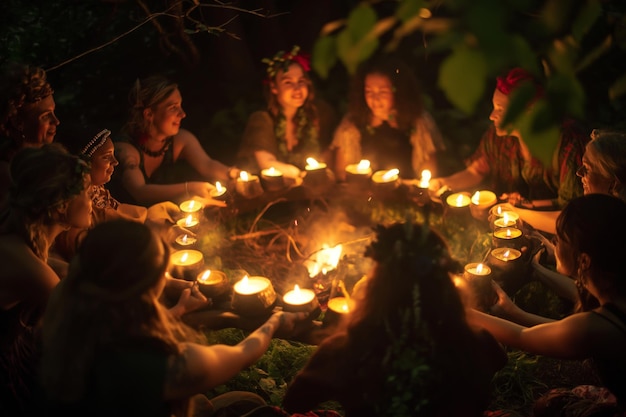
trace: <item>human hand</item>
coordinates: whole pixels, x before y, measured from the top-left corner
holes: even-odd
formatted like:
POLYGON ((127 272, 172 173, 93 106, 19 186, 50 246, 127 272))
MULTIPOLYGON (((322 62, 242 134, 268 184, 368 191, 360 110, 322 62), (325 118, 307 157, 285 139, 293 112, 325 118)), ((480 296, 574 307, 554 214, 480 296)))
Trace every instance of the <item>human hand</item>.
POLYGON ((205 206, 213 206, 226 207, 226 202, 212 198, 211 192, 215 190, 215 186, 208 182, 195 181, 193 182, 188 182, 187 187, 188 193, 205 206))
POLYGON ((501 287, 501 286, 494 281, 492 281, 492 287, 495 292, 497 296, 497 300, 495 304, 490 308, 490 313, 497 316, 505 318, 515 316, 520 309, 511 299, 505 291, 501 287))
POLYGON ((295 313, 291 312, 280 311, 273 314, 273 316, 277 316, 279 319, 279 326, 273 336, 280 337, 287 337, 292 335, 297 334, 301 324, 308 323, 308 313, 304 312, 299 312, 295 313))
POLYGON ((523 197, 520 193, 516 192, 509 193, 503 193, 498 199, 506 201, 510 204, 515 207, 521 207, 529 209, 534 209, 532 202, 523 197))
POLYGON ((194 283, 190 288, 183 289, 180 295, 179 299, 177 303, 171 310, 180 317, 185 314, 191 312, 209 305, 209 301, 199 290, 197 284, 194 283))
POLYGON ((295 178, 302 177, 304 173, 304 172, 300 170, 300 169, 293 165, 285 164, 286 165, 280 167, 280 169, 284 176, 290 178, 295 178))
POLYGON ((153 223, 164 224, 168 223, 172 224, 176 223, 174 219, 180 217, 180 210, 179 206, 174 203, 170 201, 167 201, 159 203, 153 205, 148 208, 147 219, 153 223))

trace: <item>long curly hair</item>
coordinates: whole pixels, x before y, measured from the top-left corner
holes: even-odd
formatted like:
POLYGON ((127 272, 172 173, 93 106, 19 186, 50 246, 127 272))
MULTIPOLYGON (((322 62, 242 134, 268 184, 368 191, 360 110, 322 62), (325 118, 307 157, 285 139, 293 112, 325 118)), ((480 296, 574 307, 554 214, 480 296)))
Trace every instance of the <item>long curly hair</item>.
POLYGON ((367 104, 365 97, 365 80, 368 75, 377 74, 387 77, 393 86, 394 99, 398 128, 403 131, 410 131, 414 126, 417 119, 422 115, 424 108, 421 89, 415 75, 405 62, 392 55, 381 55, 369 60, 359 66, 351 82, 348 105, 348 117, 360 130, 371 124, 372 113, 367 104))
POLYGON ((78 401, 83 397, 89 373, 94 369, 98 353, 135 343, 142 347, 147 343, 165 353, 178 353, 180 341, 204 341, 201 335, 174 318, 158 300, 165 278, 164 274, 169 265, 169 248, 150 228, 140 223, 126 220, 115 220, 99 224, 89 231, 70 264, 68 276, 57 287, 51 297, 44 315, 43 344, 43 383, 52 400, 64 402, 78 401))
POLYGON ((0 104, 0 136, 3 142, 0 148, 0 154, 3 156, 22 147, 24 138, 19 127, 14 125, 13 121, 18 114, 28 108, 29 106, 55 93, 47 79, 47 74, 42 68, 25 64, 11 63, 4 70, 0 82, 0 93, 4 99, 0 104))
POLYGON ((148 108, 154 109, 163 102, 178 88, 178 84, 164 76, 160 75, 153 75, 146 78, 136 80, 128 95, 129 107, 129 112, 127 121, 121 130, 133 140, 141 144, 146 141, 149 130, 150 122, 144 118, 143 111, 148 108))
POLYGON ((10 163, 10 171, 12 182, 0 214, 0 221, 3 233, 14 233, 21 235, 36 255, 43 260, 47 259, 49 248, 53 242, 48 242, 43 231, 44 227, 54 223, 53 210, 63 204, 67 203, 81 193, 85 187, 85 178, 89 171, 89 164, 78 157, 69 153, 62 145, 55 143, 45 145, 40 148, 24 148, 17 152, 10 163))
POLYGON ((556 226, 556 233, 559 244, 567 244, 568 251, 561 251, 562 256, 561 261, 566 270, 574 272, 581 301, 576 311, 586 311, 598 307, 598 301, 589 294, 582 284, 588 280, 595 282, 599 288, 611 288, 611 292, 626 295, 626 266, 622 257, 626 250, 626 216, 626 202, 614 196, 603 194, 588 194, 571 200, 564 208, 557 219, 556 226), (590 259, 590 265, 588 271, 583 271, 580 265, 580 258, 583 253, 587 254, 590 259))
POLYGON ((450 274, 461 274, 462 267, 450 254, 447 244, 440 234, 424 225, 406 223, 377 227, 377 237, 365 253, 375 261, 372 277, 368 278, 346 325, 346 330, 355 355, 361 355, 358 359, 365 386, 363 396, 379 406, 378 415, 408 416, 413 415, 433 415, 444 400, 446 384, 454 385, 454 381, 470 381, 466 355, 459 348, 471 337, 471 331, 465 319, 465 309, 450 274))

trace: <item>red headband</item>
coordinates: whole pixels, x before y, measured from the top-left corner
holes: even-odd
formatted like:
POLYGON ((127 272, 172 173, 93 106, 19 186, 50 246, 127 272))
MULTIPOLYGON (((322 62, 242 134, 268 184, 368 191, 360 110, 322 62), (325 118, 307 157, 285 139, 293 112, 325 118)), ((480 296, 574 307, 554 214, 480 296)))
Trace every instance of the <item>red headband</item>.
POLYGON ((508 72, 504 77, 497 77, 497 84, 496 86, 497 90, 508 96, 514 90, 521 84, 526 81, 532 82, 536 91, 535 98, 542 97, 544 92, 542 87, 531 73, 522 68, 514 68, 508 72))

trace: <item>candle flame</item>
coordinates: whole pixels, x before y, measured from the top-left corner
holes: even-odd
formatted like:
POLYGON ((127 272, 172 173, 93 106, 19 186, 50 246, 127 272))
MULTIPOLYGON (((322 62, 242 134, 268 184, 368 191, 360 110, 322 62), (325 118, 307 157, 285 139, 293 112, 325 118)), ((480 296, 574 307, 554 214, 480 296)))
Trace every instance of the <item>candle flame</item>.
POLYGON ((186 218, 185 221, 185 225, 188 227, 192 225, 193 223, 193 217, 190 213, 186 218))
POLYGON ((507 212, 504 212, 502 218, 503 216, 503 219, 504 225, 508 225, 509 223, 509 216, 507 212))
POLYGON ((185 263, 189 257, 189 253, 188 252, 184 252, 181 257, 180 261, 182 262, 180 263, 185 263))
POLYGON ((191 200, 189 204, 189 210, 192 211, 194 207, 196 202, 194 201, 196 200, 191 200))
POLYGON ((201 276, 199 279, 200 281, 205 282, 207 281, 211 274, 211 270, 206 270, 201 276))
POLYGON ((471 199, 474 204, 478 205, 480 201, 480 192, 478 191, 476 191, 473 195, 471 199))
POLYGON ((188 239, 188 235, 186 233, 182 238, 182 242, 185 243, 187 243, 188 239))
POLYGON ((481 274, 483 269, 483 265, 484 264, 480 263, 476 266, 476 270, 477 274, 481 274))
POLYGON ((505 253, 504 251, 503 258, 507 259, 508 257, 509 259, 510 254, 510 250, 507 249, 505 253))
POLYGON ((384 181, 388 181, 390 180, 395 176, 399 174, 399 169, 394 168, 395 169, 388 170, 384 175, 383 173, 382 178, 384 181))
POLYGON ((512 234, 511 229, 507 229, 506 232, 506 237, 509 238, 513 235, 512 234))
POLYGON ((283 174, 279 171, 279 170, 272 166, 273 167, 268 168, 266 172, 266 175, 273 176, 278 176, 283 174))
POLYGON ((457 207, 461 207, 463 205, 463 201, 464 199, 462 194, 459 194, 456 199, 456 205, 457 207))
POLYGON ((360 171, 367 171, 370 167, 370 161, 368 160, 362 159, 364 160, 360 160, 357 166, 357 170, 360 171))
POLYGON ((340 307, 343 312, 349 312, 349 307, 347 301, 345 302, 340 306, 342 307, 340 307))
POLYGON ((421 176, 420 180, 419 185, 422 188, 427 188, 429 187, 429 183, 432 176, 431 171, 426 169, 421 172, 421 176))
POLYGON ((298 295, 301 293, 300 288, 297 284, 295 285, 294 286, 293 292, 298 295))
POLYGON ((499 214, 499 216, 502 215, 502 210, 503 212, 502 206, 498 206, 496 210, 498 216, 499 214))
POLYGON ((216 189, 218 193, 221 193, 226 190, 218 180, 215 184, 216 189))
POLYGON ((247 171, 241 171, 240 174, 240 179, 245 182, 249 181, 249 175, 247 171))
POLYGON ((315 159, 311 157, 308 157, 307 159, 306 157, 306 161, 309 166, 313 168, 317 168, 320 166, 319 162, 315 159))

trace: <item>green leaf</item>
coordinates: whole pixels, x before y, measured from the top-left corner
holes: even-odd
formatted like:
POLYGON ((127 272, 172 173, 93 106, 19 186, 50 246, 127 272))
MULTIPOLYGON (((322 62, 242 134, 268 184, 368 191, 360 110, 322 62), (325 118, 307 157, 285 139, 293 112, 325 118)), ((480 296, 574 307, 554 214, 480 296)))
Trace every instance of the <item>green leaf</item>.
POLYGON ((373 8, 366 4, 362 3, 354 9, 348 17, 347 26, 347 30, 353 42, 356 43, 362 39, 370 32, 377 22, 377 16, 373 8))
POLYGON ((524 114, 536 93, 536 90, 531 82, 523 82, 509 95, 509 101, 502 123, 503 126, 507 126, 517 120, 520 116, 524 114))
POLYGON ((546 166, 551 166, 554 153, 556 151, 560 137, 560 127, 556 122, 549 124, 547 128, 540 130, 537 129, 536 125, 546 125, 546 121, 550 116, 550 109, 542 99, 534 105, 533 111, 524 114, 518 122, 519 130, 532 155, 538 159, 546 166))
POLYGON ((595 0, 588 0, 582 8, 581 8, 572 25, 572 35, 577 42, 580 42, 584 36, 589 30, 594 23, 602 14, 602 7, 599 1, 595 0))
POLYGON ((325 79, 327 78, 331 68, 337 63, 337 46, 335 37, 331 36, 324 36, 317 39, 312 50, 312 67, 321 78, 325 79))
POLYGON ((454 106, 468 114, 473 113, 477 104, 482 97, 485 89, 485 81, 487 77, 487 68, 482 54, 476 50, 465 47, 460 47, 453 51, 443 62, 440 68, 438 83, 439 87, 443 90, 447 97, 454 106))

